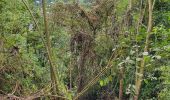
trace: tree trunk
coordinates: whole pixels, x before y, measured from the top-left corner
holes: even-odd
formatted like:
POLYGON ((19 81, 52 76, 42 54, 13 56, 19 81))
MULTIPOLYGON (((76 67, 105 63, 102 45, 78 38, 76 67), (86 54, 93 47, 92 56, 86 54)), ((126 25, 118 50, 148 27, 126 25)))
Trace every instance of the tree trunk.
POLYGON ((119 76, 120 77, 119 84, 119 100, 122 100, 123 98, 123 68, 121 66, 119 76))

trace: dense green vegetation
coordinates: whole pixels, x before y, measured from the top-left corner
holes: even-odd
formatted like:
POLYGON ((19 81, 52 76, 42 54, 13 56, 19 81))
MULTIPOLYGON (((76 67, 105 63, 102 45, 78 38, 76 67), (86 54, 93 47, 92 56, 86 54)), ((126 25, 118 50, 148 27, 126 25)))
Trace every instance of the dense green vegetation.
POLYGON ((170 13, 170 0, 41 0, 0 0, 0 100, 73 100, 169 100, 170 96, 170 13))

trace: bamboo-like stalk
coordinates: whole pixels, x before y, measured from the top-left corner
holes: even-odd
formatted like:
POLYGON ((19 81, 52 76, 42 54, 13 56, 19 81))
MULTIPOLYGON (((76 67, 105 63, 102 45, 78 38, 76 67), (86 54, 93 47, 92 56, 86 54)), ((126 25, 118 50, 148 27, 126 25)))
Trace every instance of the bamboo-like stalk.
MULTIPOLYGON (((139 33, 139 29, 141 26, 142 21, 146 10, 147 2, 144 7, 145 8, 142 7, 143 1, 144 0, 141 0, 140 11, 138 20, 136 24, 136 32, 138 33, 135 34, 136 42, 136 46, 138 41, 137 40, 137 36, 139 33)), ((136 72, 135 77, 135 83, 136 83, 138 78, 138 74, 137 74, 139 70, 138 63, 137 59, 139 55, 138 52, 138 50, 139 52, 138 47, 136 47, 136 67, 135 74, 136 72)))
POLYGON ((46 5, 44 0, 42 0, 43 8, 43 12, 44 20, 45 28, 46 42, 45 41, 43 37, 43 35, 40 30, 39 26, 34 16, 33 15, 32 11, 30 9, 25 0, 22 0, 23 3, 28 10, 33 20, 35 25, 37 28, 38 32, 39 32, 43 43, 47 52, 48 59, 50 64, 50 71, 52 84, 53 94, 55 94, 59 91, 57 82, 58 78, 55 73, 55 69, 54 71, 55 68, 53 63, 52 62, 52 53, 51 48, 50 35, 48 31, 48 23, 46 13, 46 5))
POLYGON ((54 63, 53 65, 52 60, 52 55, 51 44, 49 31, 48 26, 48 24, 46 12, 46 0, 42 0, 43 15, 44 19, 44 23, 45 29, 44 30, 46 38, 46 42, 47 48, 48 57, 50 65, 50 69, 51 79, 52 85, 53 89, 52 87, 52 92, 53 94, 57 94, 59 92, 57 79, 59 78, 57 77, 56 76, 54 63))
MULTIPOLYGON (((138 74, 136 78, 137 78, 136 81, 135 85, 136 89, 136 93, 134 97, 134 100, 138 100, 139 96, 139 93, 140 91, 143 78, 145 64, 146 60, 145 62, 145 57, 148 55, 143 55, 143 56, 139 70, 139 72, 135 74, 138 74)), ((147 34, 145 43, 144 52, 148 52, 149 39, 151 31, 152 31, 152 12, 153 8, 152 4, 152 0, 148 0, 148 4, 149 8, 148 6, 149 10, 148 8, 149 14, 149 18, 148 23, 147 34)))

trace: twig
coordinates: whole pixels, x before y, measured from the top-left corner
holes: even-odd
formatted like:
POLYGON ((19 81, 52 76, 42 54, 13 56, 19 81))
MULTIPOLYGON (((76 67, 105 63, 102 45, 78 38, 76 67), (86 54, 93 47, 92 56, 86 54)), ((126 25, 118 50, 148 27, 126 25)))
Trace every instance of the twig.
POLYGON ((19 84, 17 80, 15 87, 13 88, 15 89, 13 89, 11 94, 14 94, 16 91, 18 87, 18 83, 19 84))

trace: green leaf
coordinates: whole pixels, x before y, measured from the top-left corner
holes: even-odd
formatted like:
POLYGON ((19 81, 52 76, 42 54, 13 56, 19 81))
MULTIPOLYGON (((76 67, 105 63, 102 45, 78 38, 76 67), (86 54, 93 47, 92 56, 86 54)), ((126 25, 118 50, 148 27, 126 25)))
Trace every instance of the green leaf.
POLYGON ((100 86, 104 86, 104 81, 102 80, 99 81, 100 86))
POLYGON ((144 81, 146 84, 150 84, 149 83, 147 79, 144 79, 144 81))

